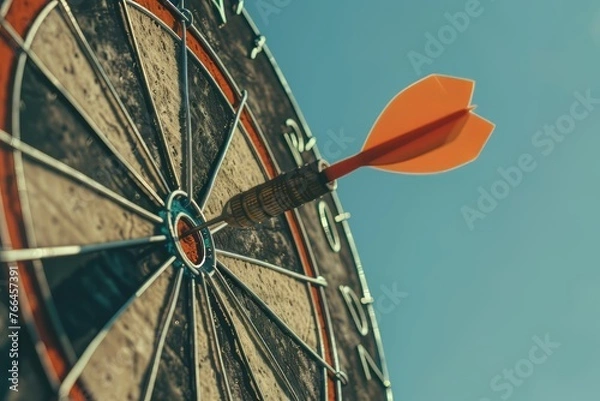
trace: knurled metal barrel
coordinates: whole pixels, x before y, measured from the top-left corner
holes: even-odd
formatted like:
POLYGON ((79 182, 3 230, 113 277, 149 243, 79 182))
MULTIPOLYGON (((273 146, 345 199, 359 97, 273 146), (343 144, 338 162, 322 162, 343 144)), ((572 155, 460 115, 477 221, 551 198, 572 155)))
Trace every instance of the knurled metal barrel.
POLYGON ((285 173, 273 179, 235 196, 230 199, 223 208, 223 215, 230 226, 239 227, 249 227, 293 209, 318 198, 335 189, 336 182, 327 182, 325 176, 321 173, 328 165, 325 161, 319 160, 285 173))

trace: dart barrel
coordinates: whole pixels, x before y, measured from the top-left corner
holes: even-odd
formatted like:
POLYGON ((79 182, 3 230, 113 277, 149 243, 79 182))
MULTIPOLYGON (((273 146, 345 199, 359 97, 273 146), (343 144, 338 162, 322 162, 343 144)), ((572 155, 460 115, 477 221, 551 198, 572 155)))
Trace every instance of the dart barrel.
POLYGON ((224 219, 230 226, 239 227, 250 227, 321 197, 336 188, 336 181, 328 182, 325 176, 322 172, 328 165, 324 160, 318 160, 291 171, 284 173, 273 179, 235 196, 228 201, 224 207, 223 212, 224 219))

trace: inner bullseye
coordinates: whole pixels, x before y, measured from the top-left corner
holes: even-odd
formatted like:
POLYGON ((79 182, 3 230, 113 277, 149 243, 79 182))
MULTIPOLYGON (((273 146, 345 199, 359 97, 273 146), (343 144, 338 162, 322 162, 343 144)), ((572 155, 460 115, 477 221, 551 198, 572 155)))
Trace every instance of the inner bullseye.
POLYGON ((181 216, 176 223, 177 229, 177 233, 180 238, 179 242, 182 252, 192 264, 197 266, 203 264, 205 257, 205 248, 203 239, 199 233, 195 233, 191 235, 181 238, 184 233, 194 227, 193 222, 186 216, 181 216))

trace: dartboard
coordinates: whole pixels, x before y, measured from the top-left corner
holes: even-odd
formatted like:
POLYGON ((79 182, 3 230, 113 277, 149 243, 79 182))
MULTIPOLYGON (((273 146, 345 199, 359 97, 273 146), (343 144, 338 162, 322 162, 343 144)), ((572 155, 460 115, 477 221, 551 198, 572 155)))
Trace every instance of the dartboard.
POLYGON ((0 0, 0 261, 2 265, 2 345, 3 398, 10 400, 387 400, 393 399, 371 297, 345 213, 335 192, 252 227, 238 228, 221 222, 184 237, 189 230, 215 217, 231 197, 293 169, 320 160, 318 146, 262 36, 245 10, 243 1, 211 0, 0 0))

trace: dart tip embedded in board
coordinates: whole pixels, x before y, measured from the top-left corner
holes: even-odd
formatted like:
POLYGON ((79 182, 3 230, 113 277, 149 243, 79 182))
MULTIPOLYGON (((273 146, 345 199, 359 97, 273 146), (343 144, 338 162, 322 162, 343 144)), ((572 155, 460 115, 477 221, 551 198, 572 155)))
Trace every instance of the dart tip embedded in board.
POLYGON ((201 224, 195 226, 185 231, 181 234, 178 236, 177 240, 181 240, 185 238, 206 228, 213 226, 218 223, 222 222, 225 220, 226 216, 221 215, 213 219, 207 221, 201 224))

